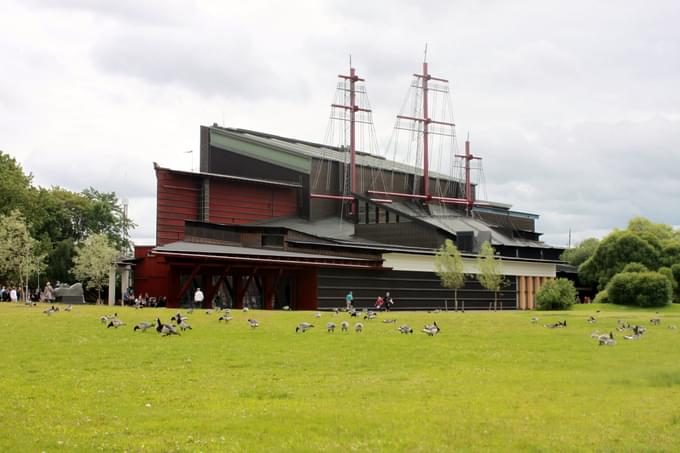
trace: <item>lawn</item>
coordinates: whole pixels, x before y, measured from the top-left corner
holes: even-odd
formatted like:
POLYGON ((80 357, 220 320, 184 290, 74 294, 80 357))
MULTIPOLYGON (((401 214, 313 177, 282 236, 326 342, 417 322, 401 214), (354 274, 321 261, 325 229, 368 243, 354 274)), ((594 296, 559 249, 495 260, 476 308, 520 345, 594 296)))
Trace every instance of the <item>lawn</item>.
POLYGON ((41 314, 44 308, 2 303, 0 307, 0 452, 103 451, 369 451, 680 451, 680 306, 645 311, 608 306, 579 306, 567 313, 541 312, 391 313, 366 322, 363 333, 326 333, 325 324, 350 318, 325 313, 317 320, 312 312, 233 311, 234 320, 227 324, 218 322, 218 315, 196 311, 189 317, 194 329, 179 336, 161 337, 154 331, 133 332, 132 327, 138 321, 169 320, 172 310, 76 306, 71 313, 41 314), (595 329, 607 333, 615 328, 618 318, 645 325, 649 331, 639 341, 625 341, 617 331, 617 346, 598 346, 591 334, 595 329), (115 310, 127 325, 118 329, 106 328, 97 318, 115 310), (419 329, 436 319, 442 330, 438 336, 427 337, 419 329), (305 334, 294 333, 297 322, 312 321, 318 326, 305 334), (417 328, 414 335, 399 334, 396 327, 403 322, 417 328), (567 329, 545 329, 542 324, 567 319, 567 329), (249 316, 258 319, 260 327, 252 330, 245 321, 249 316), (650 326, 650 317, 661 317, 661 326, 650 326), (585 321, 591 314, 599 319, 594 326, 585 321), (397 325, 381 323, 390 316, 398 320, 397 325), (538 325, 530 323, 531 316, 541 317, 538 325))

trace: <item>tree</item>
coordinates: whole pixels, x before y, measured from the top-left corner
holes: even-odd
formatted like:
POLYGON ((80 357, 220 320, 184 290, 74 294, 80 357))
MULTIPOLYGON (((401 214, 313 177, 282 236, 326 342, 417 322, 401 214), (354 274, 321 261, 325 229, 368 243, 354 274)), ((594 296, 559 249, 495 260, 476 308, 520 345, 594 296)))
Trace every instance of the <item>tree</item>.
POLYGON ((675 300, 675 296, 678 291, 678 281, 676 280, 672 270, 670 267, 662 267, 657 271, 668 279, 671 284, 672 294, 672 299, 675 300))
POLYGON ((498 292, 501 288, 503 281, 503 277, 501 271, 501 260, 495 256, 495 252, 492 246, 486 241, 482 245, 477 261, 479 270, 477 277, 481 285, 490 291, 494 291, 494 310, 497 310, 497 296, 498 292))
POLYGON ((21 213, 17 210, 12 210, 8 216, 0 216, 0 273, 9 281, 24 287, 26 291, 24 295, 28 295, 28 279, 32 274, 40 271, 43 267, 44 255, 38 254, 38 242, 30 235, 29 230, 21 213))
POLYGON ((32 176, 25 174, 22 168, 12 156, 0 151, 0 200, 3 200, 0 204, 0 215, 6 216, 11 212, 16 209, 20 210, 24 215, 28 213, 32 176))
POLYGON ((538 291, 535 296, 538 310, 562 310, 571 308, 576 298, 577 292, 572 281, 560 278, 555 280, 549 280, 544 283, 538 291))
POLYGON ((680 263, 671 266, 671 271, 674 278, 678 284, 678 286, 674 295, 674 302, 676 303, 680 303, 680 263))
POLYGON ((85 281, 86 285, 97 290, 98 296, 97 303, 101 303, 101 288, 107 284, 109 273, 113 266, 118 255, 118 251, 110 245, 108 238, 103 234, 94 234, 87 237, 84 242, 76 248, 76 253, 73 259, 74 263, 73 272, 77 279, 85 281))
POLYGON ((632 262, 627 264, 626 264, 622 270, 622 272, 648 272, 649 270, 647 267, 640 263, 636 262, 632 262))
POLYGON ((589 238, 584 240, 574 248, 565 250, 559 258, 574 266, 578 266, 584 262, 594 254, 600 242, 600 240, 596 238, 589 238))
POLYGON ((627 263, 637 262, 652 270, 659 269, 659 251, 650 242, 634 232, 628 231, 613 231, 601 241, 594 254, 579 267, 579 277, 585 282, 597 285, 599 289, 603 289, 614 275, 620 272, 627 263))
POLYGON ((671 284, 665 276, 657 272, 622 272, 615 275, 611 280, 607 286, 608 299, 611 303, 623 305, 631 305, 643 307, 657 307, 666 305, 671 302, 672 290, 671 284))
POLYGON ((454 289, 454 298, 456 311, 458 307, 457 291, 464 286, 465 282, 464 266, 462 257, 456 246, 450 239, 446 239, 445 243, 439 249, 435 257, 435 264, 436 272, 440 279, 443 287, 454 289))

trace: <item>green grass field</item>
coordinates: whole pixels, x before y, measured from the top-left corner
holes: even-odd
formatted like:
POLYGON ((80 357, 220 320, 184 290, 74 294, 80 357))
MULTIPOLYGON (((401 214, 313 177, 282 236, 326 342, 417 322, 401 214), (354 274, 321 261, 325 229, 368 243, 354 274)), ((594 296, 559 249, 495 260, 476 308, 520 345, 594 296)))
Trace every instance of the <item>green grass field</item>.
POLYGON ((670 324, 680 325, 680 307, 646 311, 590 305, 562 313, 541 312, 391 313, 366 322, 364 333, 325 333, 325 323, 350 318, 326 313, 317 321, 311 312, 233 312, 234 319, 227 325, 217 322, 218 315, 196 311, 189 317, 194 329, 177 337, 161 337, 154 332, 132 332, 134 323, 159 317, 168 322, 173 310, 76 306, 72 313, 41 314, 45 306, 31 307, 0 303, 0 452, 78 451, 362 451, 680 451, 680 329, 669 329, 670 324), (641 341, 624 341, 618 333, 616 347, 599 346, 590 336, 593 331, 610 332, 619 318, 649 327, 641 341), (108 330, 97 318, 115 310, 128 326, 108 330), (399 335, 395 325, 380 322, 389 316, 417 328, 415 335, 399 335), (442 329, 440 336, 428 337, 418 330, 435 319, 442 329), (297 322, 312 321, 318 326, 305 334, 294 333, 297 322), (545 329, 542 324, 567 319, 568 329, 545 329), (260 320, 260 327, 252 331, 245 322, 247 316, 260 320), (650 326, 650 317, 661 316, 661 326, 650 326), (585 322, 591 313, 600 319, 594 326, 585 322), (540 316, 539 326, 530 323, 531 316, 540 316))

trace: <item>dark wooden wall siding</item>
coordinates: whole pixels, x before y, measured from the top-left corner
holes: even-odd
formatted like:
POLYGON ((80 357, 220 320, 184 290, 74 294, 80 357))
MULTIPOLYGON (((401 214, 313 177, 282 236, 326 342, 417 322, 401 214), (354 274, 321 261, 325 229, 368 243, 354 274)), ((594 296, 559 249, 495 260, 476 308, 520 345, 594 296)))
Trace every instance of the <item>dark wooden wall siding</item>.
POLYGON ((174 173, 164 170, 157 170, 157 213, 156 244, 161 245, 184 239, 184 221, 188 219, 193 220, 199 220, 199 202, 201 187, 200 179, 192 176, 174 173))
POLYGON ((355 224, 355 236, 366 239, 389 244, 397 244, 416 247, 437 248, 441 246, 447 237, 440 233, 436 232, 431 228, 427 228, 415 222, 400 223, 360 224, 355 224))
MULTIPOLYGON (((453 309, 453 290, 442 288, 439 279, 434 273, 421 272, 326 269, 320 269, 318 273, 318 305, 321 310, 345 306, 345 295, 352 289, 356 308, 373 307, 377 296, 382 295, 388 290, 395 301, 394 310, 403 310, 444 308, 447 299, 449 311, 453 309)), ((476 279, 469 279, 464 288, 458 291, 458 301, 465 301, 465 310, 487 310, 495 295, 482 287, 476 279)), ((499 309, 511 310, 516 308, 517 287, 515 277, 506 277, 505 287, 498 294, 499 309)))
POLYGON ((309 188, 310 180, 309 175, 291 170, 283 167, 247 157, 233 152, 210 146, 208 161, 209 163, 209 172, 213 173, 247 177, 267 180, 300 183, 304 189, 296 191, 296 203, 298 206, 298 210, 295 215, 305 217, 309 217, 309 188))

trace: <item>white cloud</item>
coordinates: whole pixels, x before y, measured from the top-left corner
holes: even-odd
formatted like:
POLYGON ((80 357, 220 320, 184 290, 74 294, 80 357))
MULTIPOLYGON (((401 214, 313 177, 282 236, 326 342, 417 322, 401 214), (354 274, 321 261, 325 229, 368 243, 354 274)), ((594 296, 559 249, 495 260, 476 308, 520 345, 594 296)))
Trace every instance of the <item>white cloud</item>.
POLYGON ((188 149, 198 151, 199 125, 216 122, 312 140, 322 140, 337 73, 347 70, 349 53, 361 76, 365 76, 381 145, 386 145, 413 72, 419 71, 426 41, 431 72, 452 81, 454 114, 460 136, 471 130, 473 152, 483 156, 488 198, 512 203, 516 209, 541 214, 538 228, 549 242, 566 244, 569 227, 574 241, 624 226, 633 215, 645 215, 658 222, 680 224, 680 179, 676 174, 680 164, 680 33, 676 24, 680 3, 672 1, 562 2, 531 0, 512 2, 461 0, 457 1, 295 2, 258 1, 235 3, 174 0, 170 1, 13 0, 0 5, 2 71, 0 75, 0 148, 16 157, 41 185, 58 185, 77 190, 90 186, 115 191, 130 200, 131 215, 139 225, 134 238, 153 238, 155 181, 152 160, 173 168, 189 169, 188 149))

